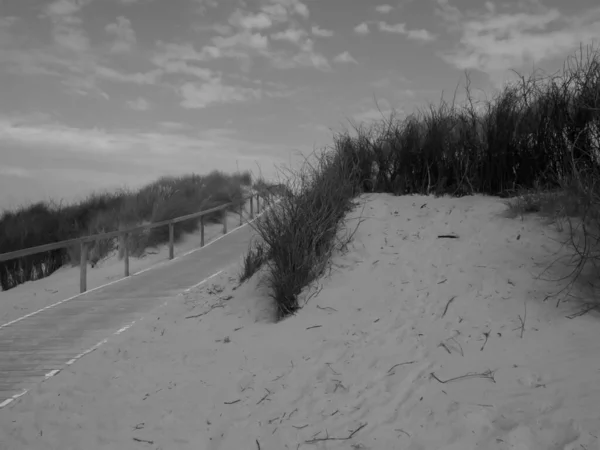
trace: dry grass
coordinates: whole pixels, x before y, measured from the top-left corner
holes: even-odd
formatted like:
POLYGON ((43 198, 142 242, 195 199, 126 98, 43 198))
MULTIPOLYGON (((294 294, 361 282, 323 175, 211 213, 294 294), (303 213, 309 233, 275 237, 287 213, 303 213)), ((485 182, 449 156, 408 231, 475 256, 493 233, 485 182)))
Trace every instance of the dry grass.
MULTIPOLYGON (((570 280, 576 280, 590 264, 594 266, 600 259, 600 163, 600 54, 591 46, 567 59, 562 75, 543 76, 538 73, 506 86, 490 100, 476 102, 471 96, 468 76, 466 85, 467 101, 462 105, 442 101, 400 120, 394 114, 369 127, 355 124, 353 133, 346 131, 334 137, 334 146, 306 164, 300 171, 289 175, 281 204, 255 226, 267 248, 267 282, 282 318, 299 308, 297 298, 300 291, 322 274, 335 248, 336 235, 355 196, 362 192, 385 192, 401 195, 413 194, 462 195, 485 194, 509 198, 509 209, 515 216, 533 212, 564 220, 563 224, 571 229, 569 243, 577 260, 570 280)), ((592 279, 598 279, 598 271, 594 268, 592 279)))

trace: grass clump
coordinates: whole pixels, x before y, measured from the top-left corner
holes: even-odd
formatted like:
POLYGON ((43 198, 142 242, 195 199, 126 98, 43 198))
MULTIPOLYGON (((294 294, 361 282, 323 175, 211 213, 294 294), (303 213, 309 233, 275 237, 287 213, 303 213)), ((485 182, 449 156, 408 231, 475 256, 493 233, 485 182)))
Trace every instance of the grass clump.
POLYGON ((431 105, 400 120, 395 114, 369 127, 356 125, 353 133, 346 131, 334 136, 334 146, 290 176, 279 204, 254 225, 267 248, 268 259, 266 279, 281 319, 299 309, 297 298, 301 290, 321 275, 335 247, 336 235, 356 195, 365 192, 385 192, 399 195, 428 194, 457 196, 483 194, 512 198, 513 211, 530 212, 562 210, 565 215, 580 215, 578 232, 572 225, 570 236, 581 235, 580 239, 572 239, 571 246, 580 259, 573 277, 579 276, 585 263, 600 261, 600 77, 600 55, 594 47, 589 47, 568 58, 561 75, 542 76, 538 73, 506 85, 489 100, 476 101, 471 94, 468 76, 466 86, 467 101, 460 105, 442 100, 438 106, 431 105))
POLYGON ((301 170, 293 174, 292 182, 288 182, 286 188, 280 190, 277 204, 268 204, 269 209, 256 221, 252 225, 266 248, 262 250, 263 255, 268 253, 266 276, 265 280, 277 307, 277 315, 279 319, 293 313, 299 308, 298 297, 303 288, 322 275, 338 242, 338 232, 346 213, 352 208, 357 189, 359 173, 355 161, 340 152, 327 151, 319 155, 314 155, 313 161, 307 161, 301 170))
POLYGON ((243 257, 241 274, 240 272, 238 279, 240 284, 243 283, 249 279, 259 271, 267 260, 266 246, 261 241, 253 241, 250 246, 247 252, 243 257))
MULTIPOLYGON (((65 205, 48 202, 41 202, 14 210, 4 211, 0 219, 0 253, 4 253, 89 235, 125 229, 148 223, 153 223, 182 216, 228 203, 233 203, 231 209, 237 211, 252 184, 251 173, 227 174, 217 171, 204 175, 189 175, 177 177, 164 177, 135 191, 121 190, 114 192, 96 193, 77 203, 65 205)), ((27 281, 35 280, 49 275, 65 264, 79 264, 79 245, 69 249, 61 249, 8 261, 0 262, 0 285, 4 291, 27 281)), ((129 237, 127 245, 131 255, 140 256, 146 248, 155 246, 168 241, 168 227, 161 227, 129 237)), ((95 242, 90 249, 90 261, 93 265, 116 249, 118 245, 117 239, 95 242)), ((198 227, 198 220, 189 220, 175 225, 175 239, 179 240, 183 234, 195 231, 198 227)), ((223 212, 217 212, 204 217, 205 223, 221 221, 223 212)))

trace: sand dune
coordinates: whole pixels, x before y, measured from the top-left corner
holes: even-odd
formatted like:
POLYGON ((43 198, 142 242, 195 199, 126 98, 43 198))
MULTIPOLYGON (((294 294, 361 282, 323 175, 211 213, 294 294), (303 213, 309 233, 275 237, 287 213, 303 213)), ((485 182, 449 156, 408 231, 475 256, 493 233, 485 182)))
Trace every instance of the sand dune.
POLYGON ((535 277, 563 251, 555 240, 562 236, 535 218, 515 219, 505 218, 502 200, 479 196, 456 199, 413 196, 372 195, 361 198, 365 205, 349 215, 354 218, 362 211, 365 217, 348 252, 335 257, 330 275, 304 294, 307 304, 296 316, 272 324, 270 303, 257 278, 237 288, 235 265, 202 287, 173 299, 124 332, 0 412, 0 448, 9 450, 132 449, 280 450, 285 449, 459 450, 480 449, 550 450, 600 449, 600 345, 597 316, 589 314, 572 319, 565 318, 577 305, 543 300, 561 286, 535 277), (437 238, 452 233, 456 238, 437 238))

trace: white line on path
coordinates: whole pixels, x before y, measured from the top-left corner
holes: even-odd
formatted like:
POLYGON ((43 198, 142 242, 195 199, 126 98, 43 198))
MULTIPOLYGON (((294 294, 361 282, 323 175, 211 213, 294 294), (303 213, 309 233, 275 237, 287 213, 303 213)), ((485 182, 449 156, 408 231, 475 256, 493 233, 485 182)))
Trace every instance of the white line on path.
POLYGON ((124 277, 96 287, 88 290, 86 292, 78 294, 50 305, 13 320, 1 325, 0 324, 0 329, 10 326, 32 316, 36 315, 42 312, 55 307, 89 293, 125 280, 143 273, 170 263, 176 260, 189 255, 209 246, 214 243, 253 222, 265 212, 263 212, 250 221, 248 221, 232 230, 226 234, 222 235, 215 239, 209 242, 203 247, 196 248, 175 257, 171 260, 164 261, 134 273, 128 277, 124 277))

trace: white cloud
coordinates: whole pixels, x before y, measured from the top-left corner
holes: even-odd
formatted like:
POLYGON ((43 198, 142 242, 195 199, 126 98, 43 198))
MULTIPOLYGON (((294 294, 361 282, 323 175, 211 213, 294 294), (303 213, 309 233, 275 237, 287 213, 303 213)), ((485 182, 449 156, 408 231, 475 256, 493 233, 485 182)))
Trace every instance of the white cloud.
POLYGON ((233 86, 223 85, 220 79, 215 78, 210 81, 200 84, 188 82, 183 84, 180 88, 180 93, 183 98, 181 104, 184 108, 193 109, 201 109, 216 103, 235 103, 260 98, 262 92, 258 89, 246 88, 239 86, 233 86))
POLYGON ((392 25, 388 24, 382 21, 378 23, 379 30, 385 32, 403 34, 407 33, 406 28, 406 24, 402 23, 400 23, 392 25))
POLYGON ((75 52, 80 53, 88 51, 90 47, 90 43, 88 38, 81 26, 81 20, 77 15, 81 9, 89 4, 92 0, 56 0, 48 5, 44 10, 44 14, 53 22, 53 36, 56 43, 63 48, 75 52))
POLYGON ((272 27, 273 23, 268 14, 264 13, 252 14, 246 14, 239 9, 236 9, 231 15, 228 20, 231 25, 248 30, 256 29, 261 30, 272 27))
POLYGON ((111 52, 116 53, 123 53, 131 51, 136 43, 136 35, 131 25, 131 21, 123 16, 119 16, 115 23, 110 23, 105 27, 105 31, 109 34, 114 36, 115 40, 111 48, 111 52))
POLYGON ((410 39, 419 41, 428 42, 435 40, 435 36, 431 34, 431 33, 424 29, 421 29, 417 30, 409 30, 407 33, 407 37, 410 39))
POLYGON ((408 37, 409 39, 414 40, 425 42, 433 41, 435 37, 425 29, 419 29, 409 30, 406 28, 406 24, 402 23, 391 25, 381 20, 378 24, 380 31, 385 32, 397 34, 402 34, 408 37))
POLYGON ((600 8, 596 7, 575 15, 567 15, 554 8, 548 8, 539 5, 531 12, 495 13, 493 9, 487 8, 481 14, 471 13, 468 19, 448 4, 447 0, 437 0, 445 12, 440 14, 449 25, 450 30, 461 33, 459 44, 451 51, 441 54, 444 60, 460 69, 477 69, 489 74, 493 82, 499 85, 505 80, 509 69, 518 70, 533 63, 537 63, 555 58, 564 58, 582 43, 587 44, 600 37, 600 8))
POLYGON ((356 33, 364 35, 369 33, 369 27, 367 23, 365 22, 363 22, 355 27, 354 30, 356 33))
POLYGON ((141 97, 136 98, 138 99, 127 101, 127 106, 132 109, 138 111, 146 111, 150 109, 150 103, 145 99, 141 97))
POLYGON ((281 32, 275 33, 271 35, 271 38, 275 40, 286 40, 293 43, 298 44, 307 36, 307 32, 301 29, 297 28, 291 28, 281 32))
POLYGON ((335 62, 342 63, 357 63, 356 59, 347 51, 345 51, 341 53, 334 57, 333 61, 335 62))
POLYGON ((388 4, 384 4, 382 5, 378 5, 375 9, 378 13, 385 14, 389 13, 394 9, 393 6, 392 6, 388 4))
POLYGON ((316 36, 323 37, 329 37, 333 36, 334 32, 331 30, 323 29, 318 26, 313 26, 311 30, 312 34, 316 36))
POLYGON ((295 4, 294 2, 294 11, 305 18, 309 18, 309 12, 308 8, 305 4, 300 2, 296 2, 295 4))
POLYGON ((262 11, 268 14, 271 18, 273 20, 280 23, 288 21, 288 13, 285 7, 280 4, 274 4, 270 5, 266 5, 262 7, 262 11))

